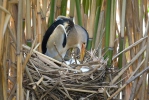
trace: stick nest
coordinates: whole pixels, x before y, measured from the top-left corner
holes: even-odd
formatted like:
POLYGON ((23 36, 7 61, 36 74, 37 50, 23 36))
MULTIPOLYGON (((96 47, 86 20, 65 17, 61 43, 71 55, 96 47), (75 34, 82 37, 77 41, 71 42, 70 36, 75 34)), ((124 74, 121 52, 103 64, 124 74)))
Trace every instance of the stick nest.
MULTIPOLYGON (((82 64, 76 64, 74 63, 69 65, 69 66, 63 63, 64 64, 57 64, 45 57, 44 57, 39 53, 32 53, 32 54, 26 66, 23 81, 23 85, 26 96, 27 97, 31 99, 44 100, 100 100, 104 99, 104 95, 105 91, 104 87, 109 85, 106 81, 105 83, 107 60, 104 60, 103 57, 99 58, 95 57, 92 52, 88 52, 86 55, 85 59, 82 64), (86 72, 83 72, 80 70, 84 68, 90 70, 86 72)), ((25 51, 27 52, 23 54, 28 54, 26 53, 30 51, 25 51)))

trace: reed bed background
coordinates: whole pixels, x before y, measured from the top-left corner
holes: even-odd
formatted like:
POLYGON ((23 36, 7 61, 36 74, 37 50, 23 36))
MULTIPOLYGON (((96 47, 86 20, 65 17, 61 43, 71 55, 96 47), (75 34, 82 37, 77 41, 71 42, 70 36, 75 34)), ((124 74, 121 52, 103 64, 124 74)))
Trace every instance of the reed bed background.
MULTIPOLYGON (((148 18, 149 0, 0 0, 0 95, 0 100, 31 100, 35 99, 48 100, 50 97, 54 100, 63 100, 59 97, 65 97, 65 99, 71 100, 81 98, 83 96, 90 100, 99 99, 109 100, 113 99, 134 100, 149 100, 149 41, 148 37, 149 33, 149 20, 148 18), (73 18, 75 23, 84 27, 89 32, 89 43, 87 49, 86 58, 83 64, 86 66, 99 66, 86 74, 85 74, 63 63, 56 61, 51 58, 41 54, 41 42, 44 34, 47 29, 59 15, 67 16, 73 18), (50 81, 49 76, 53 80, 44 87, 40 84, 45 82, 44 78, 50 81), (57 66, 53 62, 61 63, 63 67, 57 66), (78 85, 77 80, 86 85, 78 85), (48 72, 41 72, 44 70, 51 70, 48 72), (78 71, 79 75, 74 73, 74 72, 78 71), (104 71, 104 75, 101 79, 102 74, 104 71), (99 72, 98 68, 102 68, 99 72), (61 81, 57 80, 61 77, 61 81), (48 66, 54 66, 54 68, 50 67, 48 66), (60 71, 64 73, 57 73, 60 71), (81 93, 79 95, 75 92, 81 93), (73 86, 73 89, 69 88, 73 86), (76 94, 78 98, 75 98, 76 94)), ((74 65, 78 67, 83 65, 74 65)))

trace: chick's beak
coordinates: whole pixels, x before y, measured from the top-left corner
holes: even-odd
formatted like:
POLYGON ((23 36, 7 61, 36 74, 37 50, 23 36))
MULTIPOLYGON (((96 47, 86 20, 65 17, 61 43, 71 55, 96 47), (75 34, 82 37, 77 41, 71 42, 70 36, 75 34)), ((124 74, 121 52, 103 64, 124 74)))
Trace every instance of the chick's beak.
POLYGON ((81 63, 83 61, 85 54, 85 44, 82 44, 81 48, 80 59, 81 63))

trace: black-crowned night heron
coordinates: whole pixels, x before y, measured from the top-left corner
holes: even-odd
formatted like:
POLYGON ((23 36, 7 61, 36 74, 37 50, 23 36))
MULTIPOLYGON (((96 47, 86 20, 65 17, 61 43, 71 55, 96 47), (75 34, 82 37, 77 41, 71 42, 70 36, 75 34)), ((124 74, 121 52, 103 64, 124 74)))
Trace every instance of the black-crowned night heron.
POLYGON ((69 48, 78 47, 80 51, 80 60, 82 61, 84 57, 85 53, 85 49, 87 45, 88 39, 88 34, 86 30, 82 27, 78 25, 74 25, 74 24, 71 19, 64 17, 59 17, 49 28, 46 32, 43 38, 42 45, 42 50, 43 54, 44 54, 57 60, 62 61, 62 57, 63 59, 66 53, 69 48))

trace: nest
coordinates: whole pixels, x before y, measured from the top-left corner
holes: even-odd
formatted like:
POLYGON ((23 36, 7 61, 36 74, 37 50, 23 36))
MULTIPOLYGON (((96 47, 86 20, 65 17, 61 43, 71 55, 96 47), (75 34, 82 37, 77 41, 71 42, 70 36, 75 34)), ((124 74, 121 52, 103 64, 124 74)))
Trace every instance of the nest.
MULTIPOLYGON (((46 56, 36 51, 32 53, 30 58, 25 69, 25 71, 23 81, 23 85, 26 96, 24 97, 27 97, 31 99, 44 100, 95 100, 103 100, 104 98, 105 89, 103 89, 107 86, 108 88, 108 83, 105 81, 106 77, 106 70, 107 60, 105 60, 101 57, 102 58, 97 58, 95 55, 94 57, 92 52, 88 52, 83 64, 77 64, 73 63, 68 66, 68 65, 63 62, 60 63, 49 60, 49 57, 46 56), (88 71, 84 71, 81 69, 88 69, 88 71)), ((30 51, 26 49, 25 54, 26 54, 30 51)))

